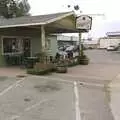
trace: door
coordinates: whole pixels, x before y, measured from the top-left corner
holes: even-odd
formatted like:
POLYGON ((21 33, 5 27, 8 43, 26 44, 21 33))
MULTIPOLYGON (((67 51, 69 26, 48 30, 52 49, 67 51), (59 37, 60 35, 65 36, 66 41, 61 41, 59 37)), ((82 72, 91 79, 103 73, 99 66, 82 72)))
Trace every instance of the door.
POLYGON ((24 57, 30 57, 31 55, 31 40, 28 38, 24 38, 23 41, 23 49, 24 57))

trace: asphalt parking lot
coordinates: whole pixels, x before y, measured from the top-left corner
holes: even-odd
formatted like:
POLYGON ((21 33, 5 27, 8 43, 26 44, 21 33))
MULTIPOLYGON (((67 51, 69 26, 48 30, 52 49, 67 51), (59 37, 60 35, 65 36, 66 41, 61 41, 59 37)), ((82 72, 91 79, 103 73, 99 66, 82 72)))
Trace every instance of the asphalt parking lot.
POLYGON ((67 85, 62 82, 52 80, 44 79, 33 77, 27 77, 19 80, 13 79, 7 79, 3 81, 0 82, 1 83, 0 86, 0 118, 2 120, 19 120, 17 119, 24 120, 57 120, 61 119, 65 120, 67 119, 71 120, 75 119, 75 115, 74 103, 73 94, 74 96, 73 85, 73 84, 68 83, 67 85))
POLYGON ((55 73, 51 75, 47 76, 33 76, 29 75, 22 78, 1 76, 0 79, 0 120, 114 120, 114 116, 111 110, 109 102, 110 98, 109 92, 106 89, 106 85, 110 83, 120 72, 120 67, 119 69, 120 61, 120 55, 117 53, 115 53, 97 50, 86 51, 91 60, 90 64, 87 66, 79 66, 73 67, 69 69, 67 74, 57 74, 55 73))

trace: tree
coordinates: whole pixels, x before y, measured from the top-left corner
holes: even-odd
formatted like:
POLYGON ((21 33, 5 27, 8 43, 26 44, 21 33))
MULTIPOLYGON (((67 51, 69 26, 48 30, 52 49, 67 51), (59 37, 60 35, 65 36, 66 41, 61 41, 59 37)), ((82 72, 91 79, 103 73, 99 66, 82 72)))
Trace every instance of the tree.
POLYGON ((29 6, 28 0, 0 0, 0 16, 2 16, 6 18, 18 17, 28 15, 30 14, 28 14, 30 9, 30 4, 29 6))

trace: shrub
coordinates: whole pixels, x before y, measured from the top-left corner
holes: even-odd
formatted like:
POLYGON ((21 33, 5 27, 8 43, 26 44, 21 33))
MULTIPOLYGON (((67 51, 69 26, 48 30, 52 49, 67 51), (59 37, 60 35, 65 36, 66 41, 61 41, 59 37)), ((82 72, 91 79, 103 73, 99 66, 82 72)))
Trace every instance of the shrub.
POLYGON ((78 59, 79 58, 74 58, 76 59, 69 60, 68 63, 68 67, 70 67, 75 66, 79 64, 78 59))
POLYGON ((27 69, 27 74, 38 75, 44 75, 49 73, 50 72, 49 69, 38 69, 32 68, 34 69, 27 69))

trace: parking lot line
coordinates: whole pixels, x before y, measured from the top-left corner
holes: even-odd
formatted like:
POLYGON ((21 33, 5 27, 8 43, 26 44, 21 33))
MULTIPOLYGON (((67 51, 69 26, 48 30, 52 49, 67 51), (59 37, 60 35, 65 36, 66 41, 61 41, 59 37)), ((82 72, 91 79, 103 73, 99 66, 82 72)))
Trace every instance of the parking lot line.
POLYGON ((47 99, 45 99, 41 101, 28 107, 23 110, 23 113, 19 113, 19 115, 12 116, 10 120, 14 120, 20 118, 23 114, 24 116, 24 113, 29 111, 35 108, 48 101, 50 100, 47 99))
POLYGON ((46 77, 42 76, 33 76, 35 77, 43 79, 53 80, 56 81, 56 80, 60 82, 65 82, 73 84, 73 81, 63 79, 56 77, 52 77, 52 78, 45 76, 46 77))
POLYGON ((78 82, 74 81, 74 88, 75 100, 75 104, 76 116, 76 120, 81 120, 80 112, 79 103, 79 97, 78 90, 77 83, 78 82))
POLYGON ((1 92, 0 93, 0 97, 7 93, 8 92, 13 88, 16 88, 20 83, 24 81, 25 78, 20 79, 22 80, 17 81, 13 84, 8 87, 1 92))
POLYGON ((35 104, 30 106, 24 110, 25 112, 30 111, 30 110, 35 108, 45 102, 49 101, 50 100, 47 99, 43 100, 35 104))
MULTIPOLYGON (((74 75, 66 74, 63 76, 68 77, 81 79, 79 78, 88 78, 86 79, 90 78, 89 79, 101 80, 105 81, 103 80, 108 81, 110 80, 108 79, 103 78, 105 77, 100 77, 93 75, 95 76, 89 75, 79 75, 81 74, 77 75, 76 74, 74 75)), ((59 74, 58 76, 60 76, 59 74)))
MULTIPOLYGON (((73 84, 74 81, 77 81, 73 79, 71 80, 67 79, 69 80, 59 78, 57 77, 52 77, 52 78, 45 76, 46 77, 42 76, 35 76, 33 77, 44 79, 52 80, 56 81, 56 80, 60 82, 65 82, 71 84, 73 84)), ((83 82, 82 80, 82 82, 79 80, 78 79, 78 83, 83 83, 84 86, 87 86, 85 85, 90 86, 103 87, 104 87, 104 84, 96 83, 91 83, 83 82)), ((73 76, 73 78, 74 78, 74 77, 73 76)))

